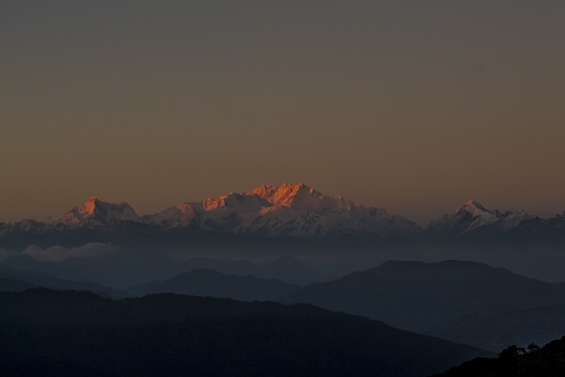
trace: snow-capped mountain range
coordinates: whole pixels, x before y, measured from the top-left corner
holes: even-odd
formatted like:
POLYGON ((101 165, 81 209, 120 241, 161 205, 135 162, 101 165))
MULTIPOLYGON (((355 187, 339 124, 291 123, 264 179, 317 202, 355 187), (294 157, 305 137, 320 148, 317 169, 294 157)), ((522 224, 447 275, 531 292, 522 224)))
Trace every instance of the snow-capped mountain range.
POLYGON ((396 237, 413 237, 424 234, 446 234, 454 238, 486 230, 503 233, 525 226, 542 226, 553 229, 565 229, 565 214, 546 220, 531 216, 523 211, 518 212, 489 210, 472 200, 466 203, 452 214, 431 222, 425 230, 402 216, 387 213, 384 209, 367 207, 340 196, 327 196, 301 183, 291 184, 286 183, 280 186, 264 185, 246 193, 234 193, 197 202, 184 202, 156 214, 139 216, 128 203, 115 204, 104 202, 94 197, 72 209, 63 216, 49 224, 28 220, 12 223, 0 223, 0 237, 6 234, 28 232, 40 234, 52 229, 65 230, 81 228, 90 229, 102 227, 108 229, 117 224, 129 222, 138 223, 165 229, 190 227, 236 235, 249 235, 267 237, 304 237, 354 235, 374 235, 385 238, 396 237))
POLYGON ((103 202, 94 197, 90 198, 87 202, 76 207, 54 222, 56 226, 63 226, 68 228, 85 227, 90 228, 107 224, 117 220, 138 222, 158 226, 166 229, 193 226, 209 230, 241 235, 301 237, 326 235, 361 234, 375 234, 383 236, 402 236, 413 235, 421 230, 417 225, 401 216, 388 214, 385 210, 367 207, 339 196, 333 197, 327 196, 301 183, 276 186, 265 185, 245 193, 230 193, 224 196, 206 199, 199 202, 184 202, 156 214, 139 217, 128 203, 112 204, 103 202))

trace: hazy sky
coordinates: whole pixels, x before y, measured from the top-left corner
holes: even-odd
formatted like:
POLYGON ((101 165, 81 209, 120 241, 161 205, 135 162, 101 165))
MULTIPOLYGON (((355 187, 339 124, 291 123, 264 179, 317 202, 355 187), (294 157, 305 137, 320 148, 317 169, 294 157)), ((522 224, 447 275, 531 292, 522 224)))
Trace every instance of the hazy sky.
POLYGON ((107 202, 128 201, 139 214, 153 213, 182 202, 250 190, 259 185, 303 182, 327 195, 342 195, 367 205, 380 207, 423 224, 474 198, 488 208, 520 210, 546 217, 565 211, 565 1, 374 1, 135 1, 0 1, 0 221, 56 217, 94 195, 107 202))

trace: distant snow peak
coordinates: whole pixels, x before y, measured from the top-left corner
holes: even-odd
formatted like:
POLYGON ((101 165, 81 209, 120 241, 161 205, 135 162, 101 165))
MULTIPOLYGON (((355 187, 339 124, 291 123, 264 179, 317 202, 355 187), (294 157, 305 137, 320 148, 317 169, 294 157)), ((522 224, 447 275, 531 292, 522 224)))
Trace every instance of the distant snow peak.
POLYGON ((460 235, 474 231, 479 229, 483 230, 488 229, 505 232, 521 225, 524 221, 537 219, 537 217, 528 215, 526 212, 522 211, 517 212, 507 211, 503 213, 497 210, 489 210, 474 200, 470 200, 462 206, 451 215, 446 215, 437 221, 432 221, 428 227, 429 231, 451 232, 455 232, 460 235))
POLYGON ((143 216, 144 220, 150 223, 157 224, 165 228, 172 228, 180 226, 187 226, 191 224, 194 219, 196 215, 196 211, 190 203, 184 202, 172 207, 171 207, 157 214, 153 215, 147 215, 143 216))
POLYGON ((455 212, 455 214, 470 213, 474 216, 473 217, 479 216, 484 213, 490 213, 492 212, 488 210, 479 203, 473 200, 471 200, 467 202, 455 212))
POLYGON ((84 203, 78 205, 68 212, 60 219, 55 221, 66 226, 75 227, 86 227, 106 224, 113 220, 128 220, 141 222, 142 220, 128 203, 124 202, 117 204, 104 202, 93 196, 84 203))

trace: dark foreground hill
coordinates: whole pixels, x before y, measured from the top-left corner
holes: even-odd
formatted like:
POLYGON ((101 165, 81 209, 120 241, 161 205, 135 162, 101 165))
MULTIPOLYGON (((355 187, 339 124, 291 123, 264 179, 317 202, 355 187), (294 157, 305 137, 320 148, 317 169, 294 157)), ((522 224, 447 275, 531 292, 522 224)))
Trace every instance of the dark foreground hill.
POLYGON ((85 370, 84 375, 155 376, 371 376, 424 376, 442 371, 474 357, 489 356, 485 351, 430 337, 397 330, 381 322, 320 309, 310 305, 285 305, 269 302, 242 302, 225 299, 201 298, 170 294, 152 295, 141 298, 114 301, 86 292, 65 292, 37 289, 18 293, 0 293, 0 375, 37 375, 36 361, 42 363, 45 375, 74 376, 85 370))
POLYGON ((196 296, 207 296, 221 298, 230 298, 238 300, 247 301, 260 300, 258 301, 272 300, 286 294, 288 294, 300 288, 299 286, 272 279, 263 279, 253 276, 246 276, 226 275, 216 271, 202 269, 198 269, 190 272, 181 274, 170 279, 162 281, 157 281, 125 289, 130 294, 136 296, 143 296, 148 294, 165 293, 172 293, 196 296))
POLYGON ((541 348, 541 349, 533 344, 527 349, 514 346, 507 347, 497 358, 479 358, 466 362, 459 366, 452 368, 445 373, 432 376, 433 377, 560 377, 565 375, 565 336, 560 339, 553 341, 541 348))
POLYGON ((520 347, 525 347, 532 342, 536 344, 543 345, 560 336, 565 334, 565 304, 555 304, 554 305, 504 313, 490 317, 472 316, 462 317, 431 329, 425 329, 421 333, 434 335, 444 339, 455 341, 495 352, 499 352, 510 344, 514 344, 520 347))

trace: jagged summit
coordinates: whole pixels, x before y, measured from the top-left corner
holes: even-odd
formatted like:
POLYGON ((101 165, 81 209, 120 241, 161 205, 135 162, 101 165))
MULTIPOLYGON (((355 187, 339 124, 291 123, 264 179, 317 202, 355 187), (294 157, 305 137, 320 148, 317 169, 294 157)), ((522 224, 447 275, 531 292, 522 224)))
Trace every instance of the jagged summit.
POLYGON ((249 195, 256 195, 276 206, 280 206, 291 207, 295 209, 303 209, 304 205, 300 205, 305 201, 315 201, 320 199, 324 196, 317 191, 310 188, 302 183, 294 184, 285 183, 278 187, 267 185, 259 187, 247 193, 249 195))
POLYGON ((285 183, 280 186, 263 185, 247 193, 249 195, 257 195, 275 206, 289 207, 295 210, 315 210, 320 211, 330 209, 344 209, 349 210, 362 207, 360 204, 339 196, 332 197, 326 196, 314 189, 309 187, 303 183, 293 184, 285 183))
POLYGON ((279 205, 290 206, 295 198, 305 198, 311 196, 320 197, 324 195, 302 183, 294 184, 285 183, 280 186, 263 185, 245 194, 248 195, 256 195, 268 201, 274 205, 279 205))
POLYGON ((483 213, 490 213, 490 211, 488 210, 479 203, 474 200, 470 200, 467 202, 457 210, 453 213, 455 214, 470 213, 474 216, 473 217, 481 215, 483 213))
POLYGON ((227 195, 215 198, 206 199, 200 202, 203 210, 209 212, 218 209, 232 209, 242 211, 258 210, 270 204, 256 195, 247 195, 249 194, 231 192, 227 195))
POLYGON ((255 194, 263 198, 267 198, 272 196, 278 189, 278 187, 277 186, 267 185, 262 185, 247 193, 251 195, 255 194))

